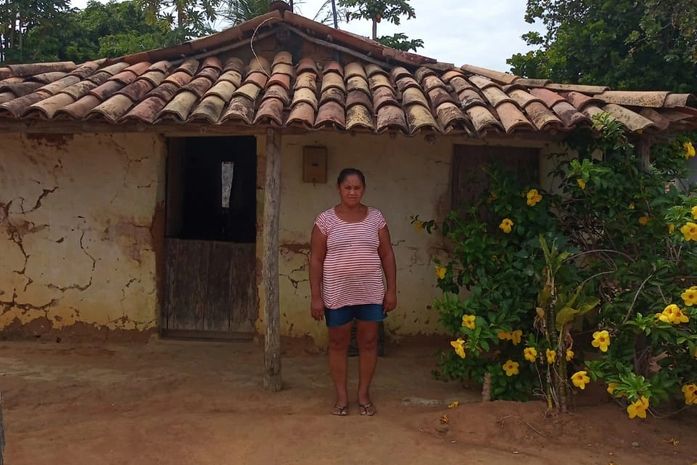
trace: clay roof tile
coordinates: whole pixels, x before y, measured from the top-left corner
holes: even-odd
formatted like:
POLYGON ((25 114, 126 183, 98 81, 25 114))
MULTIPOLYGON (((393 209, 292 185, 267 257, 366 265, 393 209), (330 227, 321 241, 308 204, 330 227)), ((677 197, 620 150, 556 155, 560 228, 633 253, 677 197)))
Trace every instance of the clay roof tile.
POLYGON ((178 93, 160 112, 158 119, 163 119, 179 121, 186 121, 189 115, 199 98, 194 92, 186 90, 178 93))
POLYGON ((338 74, 343 78, 344 74, 344 70, 342 66, 338 63, 334 61, 330 61, 330 62, 325 63, 322 69, 322 74, 326 74, 330 72, 334 72, 338 74))
POLYGON ((75 101, 75 102, 57 110, 54 115, 56 118, 60 117, 76 119, 81 119, 86 116, 89 112, 91 110, 101 103, 100 99, 93 95, 88 94, 75 101))
POLYGON ((107 99, 114 94, 119 90, 125 86, 122 82, 115 80, 109 80, 88 92, 103 101, 107 99))
POLYGON ((293 59, 291 53, 287 51, 280 51, 275 55, 272 63, 272 67, 274 67, 278 64, 292 65, 293 63, 293 59))
POLYGON ((354 77, 360 77, 367 81, 367 74, 362 64, 358 62, 351 62, 346 65, 344 70, 345 74, 345 78, 347 79, 354 77))
POLYGON ((317 64, 312 58, 308 57, 304 57, 298 62, 297 69, 297 73, 300 74, 306 72, 311 72, 316 75, 320 73, 318 69, 317 64))
POLYGON ((300 102, 293 106, 287 120, 287 124, 292 125, 299 125, 308 128, 314 127, 316 109, 311 105, 305 102, 300 102))
POLYGON ((389 130, 398 130, 405 133, 409 133, 404 111, 397 105, 393 105, 385 105, 377 110, 377 117, 376 130, 379 132, 383 132, 389 130))
POLYGON ((263 101, 260 105, 253 122, 254 124, 265 123, 274 123, 278 126, 283 126, 283 114, 284 104, 280 99, 270 98, 263 101))
POLYGON ((225 107, 226 101, 215 95, 209 95, 200 101, 198 105, 191 113, 189 117, 189 121, 197 121, 202 120, 211 123, 217 123, 219 120, 225 107))
POLYGON ((144 123, 152 124, 156 121, 161 111, 167 103, 159 97, 152 96, 143 100, 126 114, 123 118, 126 119, 131 119, 140 121, 144 123))
POLYGON ((361 128, 372 130, 375 128, 372 116, 372 112, 367 107, 357 104, 348 108, 346 118, 346 129, 351 130, 361 128))

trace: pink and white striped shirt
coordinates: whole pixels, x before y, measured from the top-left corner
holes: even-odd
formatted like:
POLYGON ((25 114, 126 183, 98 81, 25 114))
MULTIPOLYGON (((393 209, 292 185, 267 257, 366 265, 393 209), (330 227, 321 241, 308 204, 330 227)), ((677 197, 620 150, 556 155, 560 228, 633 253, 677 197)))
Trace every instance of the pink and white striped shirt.
POLYGON ((378 252, 379 240, 378 231, 386 226, 386 222, 381 212, 377 209, 368 206, 368 213, 365 219, 359 222, 349 223, 339 218, 333 207, 319 214, 315 222, 319 229, 327 238, 327 249, 323 266, 322 297, 326 308, 335 309, 350 305, 382 304, 385 293, 382 264, 378 252))

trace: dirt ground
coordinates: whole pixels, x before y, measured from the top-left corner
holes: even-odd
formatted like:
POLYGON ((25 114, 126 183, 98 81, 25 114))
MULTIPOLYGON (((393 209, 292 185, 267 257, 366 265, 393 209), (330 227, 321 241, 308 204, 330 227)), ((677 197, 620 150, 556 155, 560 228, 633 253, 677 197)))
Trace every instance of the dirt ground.
MULTIPOLYGON (((288 345, 283 362, 284 391, 273 394, 261 390, 262 346, 252 343, 217 343, 154 340, 146 344, 75 344, 39 342, 0 342, 0 388, 3 392, 6 439, 5 461, 9 465, 32 465, 66 463, 73 465, 116 464, 243 464, 247 465, 292 464, 411 464, 466 465, 471 464, 690 465, 697 461, 697 416, 693 410, 669 419, 653 419, 643 422, 630 421, 618 406, 610 402, 577 407, 572 415, 545 419, 542 403, 479 402, 479 395, 455 384, 432 380, 435 348, 410 345, 388 346, 388 355, 380 360, 372 394, 380 412, 373 418, 359 416, 355 403, 348 417, 334 417, 327 414, 333 398, 324 355, 308 353, 302 346, 288 345), (447 404, 457 399, 462 405, 448 410, 447 404), (449 417, 447 427, 440 424, 442 415, 449 417)), ((356 373, 356 358, 351 359, 352 374, 356 373)))

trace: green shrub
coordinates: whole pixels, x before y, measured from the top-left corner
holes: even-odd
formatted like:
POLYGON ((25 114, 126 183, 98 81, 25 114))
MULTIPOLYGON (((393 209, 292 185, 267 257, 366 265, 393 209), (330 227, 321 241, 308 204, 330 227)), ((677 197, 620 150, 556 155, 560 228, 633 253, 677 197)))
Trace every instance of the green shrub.
POLYGON ((443 379, 472 380, 483 384, 491 398, 524 400, 536 395, 545 397, 550 409, 566 411, 570 389, 584 389, 589 382, 602 382, 610 394, 626 404, 629 417, 641 416, 667 399, 697 405, 697 196, 679 180, 685 178, 686 159, 695 155, 688 134, 652 147, 650 165, 643 168, 635 148, 627 139, 620 124, 604 113, 594 118, 594 129, 572 134, 566 142, 579 156, 569 162, 565 155, 556 155, 556 167, 551 173, 558 186, 554 193, 545 192, 538 186, 521 185, 501 168, 488 168, 491 190, 463 214, 451 213, 443 223, 414 221, 430 232, 439 231, 451 246, 448 261, 436 263, 436 273, 442 296, 435 302, 442 324, 453 335, 452 348, 442 354, 436 374, 443 379))

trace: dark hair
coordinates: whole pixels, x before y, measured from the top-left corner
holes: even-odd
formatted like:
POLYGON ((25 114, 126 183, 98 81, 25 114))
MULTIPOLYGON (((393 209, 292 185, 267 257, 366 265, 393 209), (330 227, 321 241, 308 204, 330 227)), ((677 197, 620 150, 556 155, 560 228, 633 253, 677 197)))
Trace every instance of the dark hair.
POLYGON ((366 183, 364 174, 359 170, 355 168, 344 168, 339 174, 337 180, 337 185, 341 185, 346 179, 348 177, 352 175, 358 176, 362 184, 365 188, 366 183))

